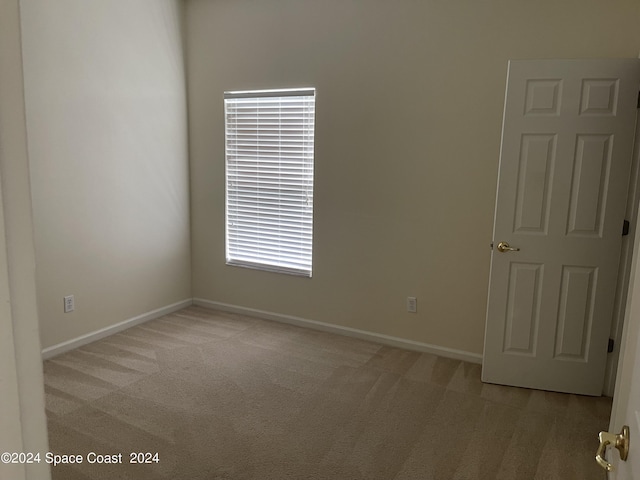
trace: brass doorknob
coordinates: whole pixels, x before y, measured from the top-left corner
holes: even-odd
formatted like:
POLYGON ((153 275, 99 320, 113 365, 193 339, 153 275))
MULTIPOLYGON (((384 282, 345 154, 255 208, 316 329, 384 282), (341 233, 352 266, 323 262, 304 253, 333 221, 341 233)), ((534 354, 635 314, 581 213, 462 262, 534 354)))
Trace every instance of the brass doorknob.
POLYGON ((511 247, 507 242, 502 242, 498 243, 497 248, 498 251, 503 253, 511 251, 520 251, 520 249, 515 247, 511 247))
POLYGON ((612 445, 619 451, 621 460, 626 461, 629 451, 629 426, 623 426, 620 434, 614 434, 602 431, 598 436, 600 444, 596 452, 595 459, 599 466, 600 466, 608 472, 613 470, 613 466, 603 458, 607 445, 612 445))

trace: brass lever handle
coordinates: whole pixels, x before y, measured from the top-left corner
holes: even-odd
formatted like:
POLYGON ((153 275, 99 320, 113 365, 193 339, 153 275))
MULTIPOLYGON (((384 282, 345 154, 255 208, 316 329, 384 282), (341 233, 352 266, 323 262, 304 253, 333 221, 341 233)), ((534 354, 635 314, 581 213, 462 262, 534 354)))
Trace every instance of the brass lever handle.
POLYGON ((497 250, 502 253, 512 251, 520 251, 520 248, 512 247, 506 242, 499 242, 497 246, 497 250))
POLYGON ((600 444, 596 452, 595 459, 599 466, 609 472, 613 470, 613 466, 605 460, 604 455, 607 445, 612 445, 619 451, 621 460, 626 461, 629 450, 629 427, 624 425, 620 434, 614 434, 602 431, 598 436, 600 444))

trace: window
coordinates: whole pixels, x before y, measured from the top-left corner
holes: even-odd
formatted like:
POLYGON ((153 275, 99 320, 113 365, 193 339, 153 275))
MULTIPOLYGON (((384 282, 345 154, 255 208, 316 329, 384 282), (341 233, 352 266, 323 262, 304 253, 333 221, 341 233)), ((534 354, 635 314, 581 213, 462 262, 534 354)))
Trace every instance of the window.
POLYGON ((226 264, 310 276, 312 272, 314 149, 315 89, 295 89, 234 92, 225 92, 226 196, 226 264))

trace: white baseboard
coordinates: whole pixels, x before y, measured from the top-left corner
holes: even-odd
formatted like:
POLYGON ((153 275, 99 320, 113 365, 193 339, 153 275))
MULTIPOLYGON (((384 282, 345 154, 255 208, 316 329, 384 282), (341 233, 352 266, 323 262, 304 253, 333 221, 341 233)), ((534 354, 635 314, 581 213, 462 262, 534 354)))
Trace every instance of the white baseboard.
POLYGON ((343 335, 371 341, 387 345, 406 349, 434 354, 440 356, 478 364, 482 364, 482 355, 405 339, 327 323, 286 315, 217 302, 198 298, 193 298, 193 305, 200 306, 206 308, 241 314, 279 322, 343 335))
POLYGON ((108 336, 145 322, 179 310, 193 304, 193 300, 189 298, 179 302, 156 309, 118 323, 62 343, 46 348, 42 350, 42 358, 45 360, 108 336))

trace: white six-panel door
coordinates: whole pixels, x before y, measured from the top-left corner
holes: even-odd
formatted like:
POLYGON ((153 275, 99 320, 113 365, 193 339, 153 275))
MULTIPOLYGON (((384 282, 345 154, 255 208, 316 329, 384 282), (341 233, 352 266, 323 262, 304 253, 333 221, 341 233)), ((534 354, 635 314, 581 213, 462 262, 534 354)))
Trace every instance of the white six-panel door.
POLYGON ((596 395, 602 394, 609 333, 615 297, 618 266, 634 139, 640 71, 640 61, 635 59, 613 60, 567 60, 513 61, 509 62, 495 218, 482 379, 487 382, 557 391, 596 395), (497 251, 499 242, 505 242, 517 250, 497 251))

